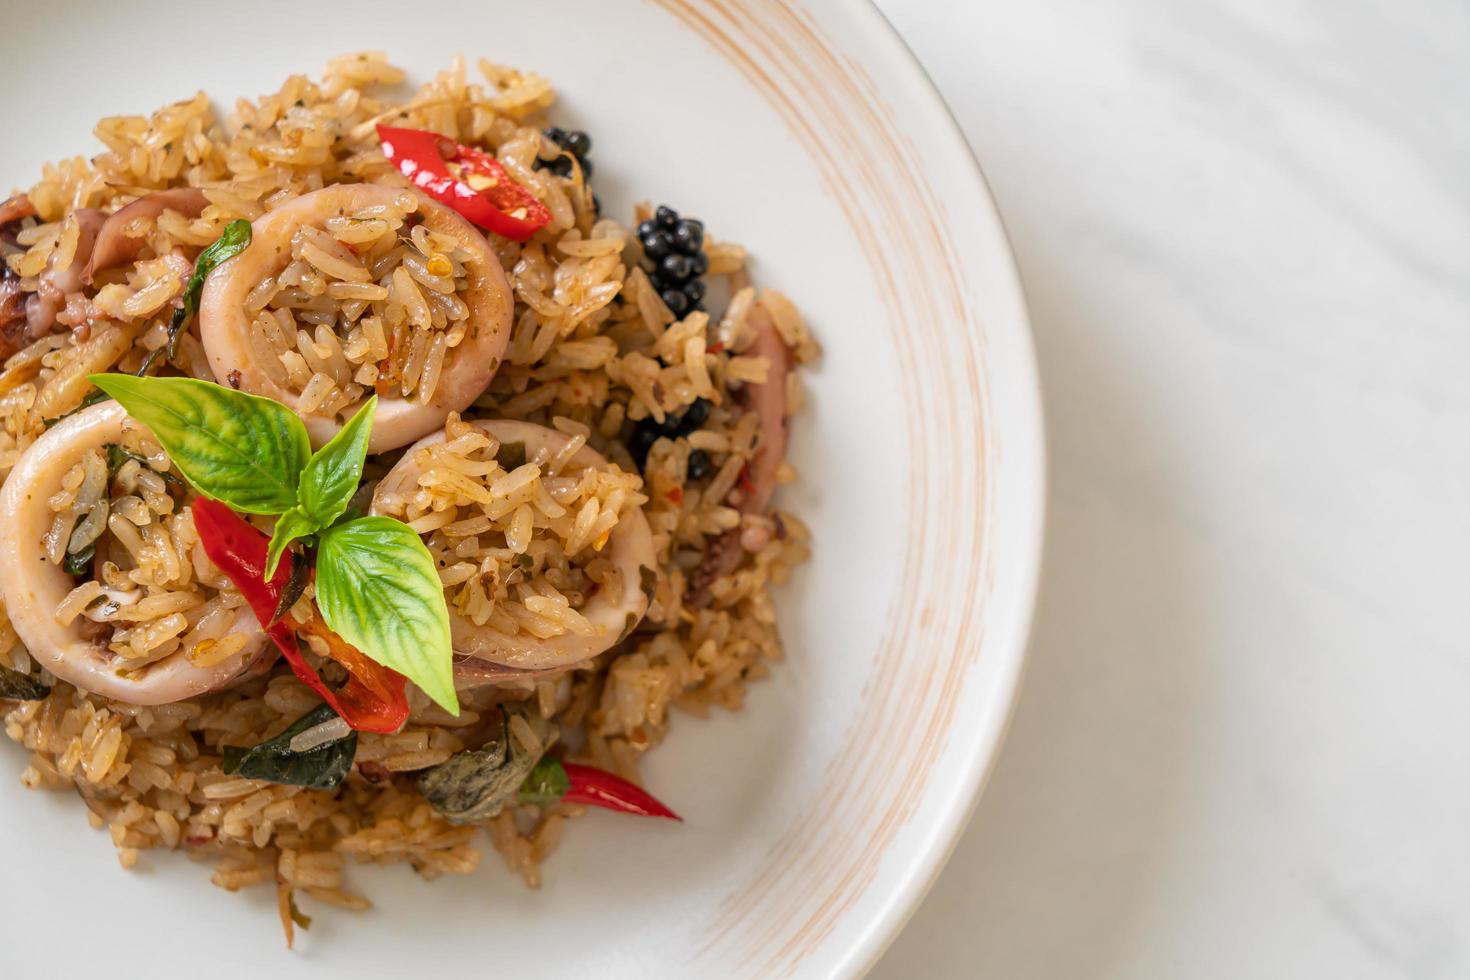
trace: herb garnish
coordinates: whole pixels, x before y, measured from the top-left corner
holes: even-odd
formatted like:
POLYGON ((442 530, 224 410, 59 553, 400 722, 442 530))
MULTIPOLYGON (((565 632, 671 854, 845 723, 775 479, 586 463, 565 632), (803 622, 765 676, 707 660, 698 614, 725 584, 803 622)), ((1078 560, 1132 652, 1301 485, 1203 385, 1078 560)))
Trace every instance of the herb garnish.
POLYGON ((147 425, 185 479, 202 494, 239 512, 279 517, 266 562, 273 568, 293 541, 306 538, 316 546, 317 602, 327 626, 373 661, 407 677, 447 711, 457 715, 448 609, 434 562, 418 535, 404 523, 385 517, 344 517, 360 483, 377 398, 371 398, 331 441, 313 455, 304 423, 280 402, 195 379, 98 374, 88 379, 118 400, 135 419, 147 425))
POLYGON ((297 492, 299 503, 281 515, 270 543, 266 576, 273 576, 282 553, 293 540, 313 535, 337 522, 344 514, 358 487, 371 433, 376 396, 372 396, 368 401, 327 444, 306 463, 299 477, 297 492))
POLYGON ((303 422, 288 408, 279 402, 190 378, 139 377, 99 373, 88 380, 123 404, 130 415, 148 427, 187 481, 202 493, 240 512, 266 515, 281 514, 295 506, 298 480, 312 452, 303 422))

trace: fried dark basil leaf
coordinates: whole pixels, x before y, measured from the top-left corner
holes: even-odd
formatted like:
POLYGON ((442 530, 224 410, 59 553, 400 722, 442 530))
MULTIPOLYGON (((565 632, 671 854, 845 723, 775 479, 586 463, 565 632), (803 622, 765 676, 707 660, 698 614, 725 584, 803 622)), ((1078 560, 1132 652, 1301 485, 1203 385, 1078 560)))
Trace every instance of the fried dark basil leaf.
POLYGON ((496 459, 500 466, 508 472, 513 471, 527 462, 527 455, 526 446, 523 440, 501 444, 496 454, 496 459))
POLYGON ((536 756, 514 750, 507 718, 502 725, 501 732, 479 749, 458 753, 445 762, 424 772, 419 778, 419 790, 426 800, 451 823, 468 824, 490 819, 498 815, 504 807, 516 801, 518 792, 537 762, 536 756))
POLYGON ((338 714, 328 705, 322 704, 299 719, 276 737, 248 749, 230 746, 224 748, 221 769, 224 773, 281 784, 301 786, 314 789, 334 789, 340 784, 351 766, 357 747, 357 732, 302 752, 290 750, 290 742, 296 735, 336 718, 338 714))
POLYGON ((50 688, 42 684, 30 675, 8 668, 0 667, 0 700, 34 701, 46 698, 50 692, 50 688))

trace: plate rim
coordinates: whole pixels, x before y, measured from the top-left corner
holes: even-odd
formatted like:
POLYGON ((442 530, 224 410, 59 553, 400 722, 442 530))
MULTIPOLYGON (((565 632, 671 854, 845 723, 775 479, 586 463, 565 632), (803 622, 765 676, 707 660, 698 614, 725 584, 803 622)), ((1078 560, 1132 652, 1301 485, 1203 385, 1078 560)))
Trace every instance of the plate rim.
POLYGON ((915 915, 949 861, 973 817, 1001 755, 1016 710, 1033 642, 1045 541, 1048 494, 1045 415, 1034 328, 1012 238, 983 167, 948 102, 909 43, 874 0, 865 0, 851 9, 866 24, 859 24, 891 52, 895 66, 912 78, 944 121, 943 132, 951 153, 970 170, 980 205, 990 214, 1004 250, 1004 279, 1014 295, 1026 401, 1036 421, 1033 481, 1037 490, 1032 525, 1025 531, 1025 547, 1011 571, 1020 581, 1013 607, 1018 631, 991 695, 999 700, 988 724, 976 726, 973 743, 966 753, 967 769, 942 811, 931 821, 929 839, 914 853, 887 903, 868 923, 862 940, 838 964, 833 976, 859 978, 875 967, 915 915))

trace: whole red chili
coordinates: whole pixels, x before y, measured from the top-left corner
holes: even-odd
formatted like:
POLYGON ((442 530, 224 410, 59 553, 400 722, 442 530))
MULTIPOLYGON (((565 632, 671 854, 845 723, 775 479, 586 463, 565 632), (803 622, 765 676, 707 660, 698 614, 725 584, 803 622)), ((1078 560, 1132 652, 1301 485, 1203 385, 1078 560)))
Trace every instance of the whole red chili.
MULTIPOLYGON (((289 616, 265 629, 267 634, 285 656, 295 675, 310 687, 354 729, 388 734, 401 728, 409 713, 405 677, 367 658, 325 626, 317 616, 305 624, 289 616), (302 657, 295 630, 316 634, 326 640, 332 658, 347 670, 350 678, 342 689, 333 690, 302 657)), ((226 575, 245 598, 263 627, 271 623, 282 593, 290 579, 292 564, 299 559, 289 553, 268 582, 264 578, 269 538, 221 502, 198 498, 192 504, 193 519, 206 555, 226 575)))
POLYGON ((518 789, 518 798, 522 803, 546 807, 562 802, 595 806, 633 815, 662 817, 682 821, 680 817, 658 800, 634 784, 616 775, 593 767, 563 762, 552 756, 544 756, 537 762, 518 789))
POLYGON ((562 798, 563 802, 591 805, 629 814, 670 818, 682 822, 682 818, 661 802, 636 785, 616 775, 593 767, 564 762, 562 764, 570 785, 562 798))
POLYGON ((551 220, 551 212, 531 192, 514 181, 494 156, 479 149, 459 144, 437 133, 378 125, 377 129, 383 153, 414 185, 435 199, 447 205, 475 224, 496 234, 517 241, 525 241, 551 220))

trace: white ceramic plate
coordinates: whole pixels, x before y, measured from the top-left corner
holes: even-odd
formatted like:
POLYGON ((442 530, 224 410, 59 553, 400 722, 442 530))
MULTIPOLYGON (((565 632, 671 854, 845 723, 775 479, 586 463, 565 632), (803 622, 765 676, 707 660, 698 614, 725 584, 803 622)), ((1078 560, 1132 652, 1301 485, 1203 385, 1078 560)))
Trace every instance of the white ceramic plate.
POLYGON ((788 661, 752 690, 746 711, 701 721, 684 716, 644 768, 650 784, 687 817, 683 826, 598 815, 577 822, 534 893, 504 872, 492 851, 476 876, 425 884, 405 868, 355 872, 378 906, 362 915, 324 911, 293 954, 284 951, 270 893, 229 895, 208 884, 208 870, 171 853, 145 853, 136 872, 123 872, 75 796, 26 792, 16 782, 25 754, 7 741, 0 753, 7 886, 0 894, 5 976, 75 976, 83 967, 151 977, 494 976, 854 976, 872 962, 918 902, 963 825, 998 748, 1021 669, 1039 560, 1043 489, 1038 390, 1024 305, 1002 227, 967 147, 919 68, 874 9, 837 0, 690 0, 416 4, 393 0, 324 5, 290 2, 127 4, 98 1, 7 10, 7 55, 0 61, 1 183, 27 186, 45 160, 98 150, 89 129, 103 115, 145 112, 204 88, 221 104, 274 89, 289 72, 315 73, 330 54, 382 48, 421 81, 460 51, 550 75, 563 95, 558 119, 594 133, 600 195, 615 215, 641 198, 668 202, 751 249, 755 278, 792 295, 825 346, 792 449, 803 479, 784 499, 813 525, 817 554, 780 598, 788 661))

